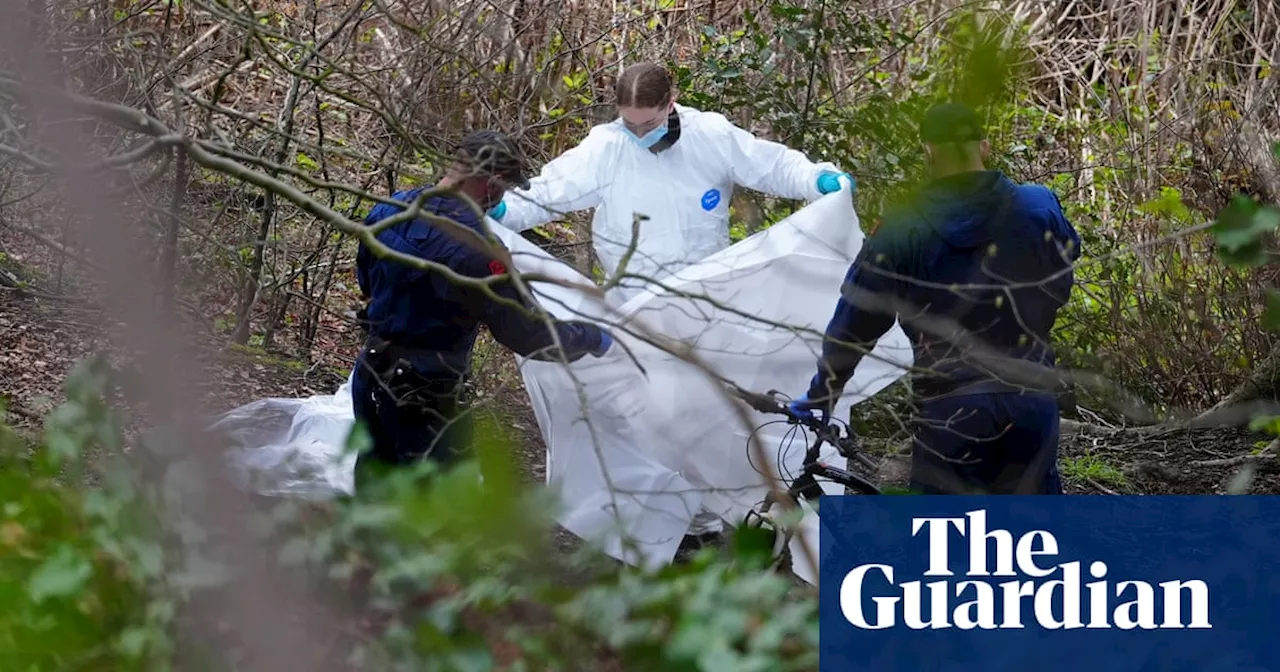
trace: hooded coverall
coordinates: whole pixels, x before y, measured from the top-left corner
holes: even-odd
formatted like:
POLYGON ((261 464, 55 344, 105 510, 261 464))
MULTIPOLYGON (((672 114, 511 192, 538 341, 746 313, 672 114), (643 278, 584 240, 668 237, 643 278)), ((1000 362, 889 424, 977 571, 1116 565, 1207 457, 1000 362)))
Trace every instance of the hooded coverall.
POLYGON ((812 400, 834 397, 851 377, 861 356, 899 319, 913 346, 916 367, 923 371, 911 377, 916 398, 911 486, 925 493, 994 493, 1061 494, 1061 484, 1056 464, 1060 416, 1051 385, 1010 378, 1021 362, 1055 367, 1049 335, 1060 307, 1067 301, 1073 283, 1072 264, 1080 256, 1080 240, 1053 192, 1041 185, 1017 185, 998 171, 977 171, 948 176, 929 183, 908 206, 889 212, 847 273, 808 396, 812 400), (831 340, 863 345, 860 352, 831 340))
MULTIPOLYGON (((357 255, 357 281, 369 302, 366 309, 369 338, 357 361, 352 386, 355 417, 365 422, 373 440, 372 452, 361 454, 356 464, 357 491, 371 464, 392 465, 411 463, 426 455, 446 464, 465 449, 469 439, 466 420, 460 417, 465 399, 463 390, 470 368, 471 353, 482 322, 498 342, 529 359, 553 359, 559 356, 547 323, 530 314, 530 307, 509 280, 492 285, 493 292, 525 309, 495 301, 480 288, 463 286, 441 274, 412 267, 396 260, 379 258, 362 241, 357 255)), ((395 251, 442 264, 464 277, 481 278, 508 273, 502 263, 420 217, 391 226, 377 234, 378 241, 395 251)), ((555 328, 569 362, 588 354, 600 355, 610 339, 596 325, 556 321, 555 328)), ((421 210, 448 218, 477 234, 476 241, 499 246, 495 240, 485 240, 481 221, 463 200, 448 196, 433 196, 424 201, 421 210)), ((382 203, 373 208, 365 220, 369 225, 403 211, 404 207, 382 203)), ((425 187, 393 195, 394 200, 410 203, 425 187)))
MULTIPOLYGON (((508 191, 500 224, 518 232, 542 225, 567 213, 594 208, 592 227, 593 245, 605 274, 612 276, 631 241, 634 216, 639 213, 650 217, 639 225, 637 248, 627 265, 627 272, 648 279, 657 279, 729 247, 729 207, 735 184, 783 198, 812 201, 823 196, 817 181, 822 174, 840 172, 832 163, 813 163, 802 152, 758 137, 736 126, 723 115, 676 104, 678 141, 656 154, 640 145, 619 119, 593 127, 581 143, 546 164, 527 190, 508 191)), ((639 293, 645 283, 631 279, 620 286, 627 299, 639 293)))
MULTIPOLYGON (((824 195, 818 180, 825 174, 842 174, 833 163, 815 163, 798 150, 758 137, 732 123, 726 116, 676 104, 668 132, 675 141, 657 154, 640 145, 619 119, 595 126, 579 144, 546 164, 527 189, 510 190, 504 199, 505 209, 498 222, 517 233, 545 224, 568 213, 593 208, 592 243, 605 275, 612 277, 630 245, 635 215, 642 214, 649 218, 640 222, 636 248, 624 270, 639 278, 623 280, 615 290, 625 301, 640 294, 649 280, 657 280, 729 247, 729 208, 734 189, 738 185, 783 198, 812 201, 824 195)), ((723 525, 717 516, 704 512, 695 517, 691 531, 698 535, 717 532, 723 525)))

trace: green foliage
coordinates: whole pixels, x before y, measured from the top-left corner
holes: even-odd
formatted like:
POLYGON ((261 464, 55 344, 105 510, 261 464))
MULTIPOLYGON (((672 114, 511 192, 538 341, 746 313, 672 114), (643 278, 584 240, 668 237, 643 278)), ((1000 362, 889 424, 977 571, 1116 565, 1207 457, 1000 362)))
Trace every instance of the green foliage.
MULTIPOLYGON (((473 457, 444 472, 427 465, 391 474, 380 487, 339 505, 317 523, 313 508, 284 501, 263 521, 280 564, 312 576, 348 579, 371 567, 364 607, 390 616, 390 623, 376 639, 349 642, 356 669, 421 669, 467 671, 496 669, 498 644, 515 669, 595 670, 609 657, 638 669, 697 670, 816 670, 817 602, 811 590, 797 595, 794 578, 766 572, 766 540, 747 531, 734 540, 731 553, 701 556, 691 565, 652 572, 620 567, 589 550, 569 556, 553 548, 555 505, 551 492, 525 486, 510 439, 498 418, 478 417, 473 457), (566 573, 580 577, 566 588, 566 573)), ((67 384, 68 401, 49 416, 44 440, 33 449, 5 427, 0 434, 0 640, 6 669, 173 670, 177 620, 191 601, 218 594, 228 577, 218 566, 201 561, 194 541, 204 537, 187 522, 155 519, 155 511, 176 512, 201 477, 180 463, 168 463, 155 483, 141 483, 133 471, 88 469, 95 456, 122 449, 120 419, 109 405, 113 375, 101 359, 91 359, 77 367, 67 384), (182 563, 166 548, 185 534, 182 563)), ((366 450, 369 437, 359 425, 351 433, 349 450, 366 450)), ((158 435, 144 452, 165 454, 158 435)), ((329 580, 326 590, 349 589, 329 580)))
POLYGON ((296 162, 299 169, 310 172, 319 171, 320 169, 320 165, 306 153, 299 151, 296 154, 296 162))
MULTIPOLYGON (((949 14, 937 45, 928 47, 911 32, 929 29, 916 11, 905 7, 891 23, 831 2, 771 1, 743 14, 736 30, 703 29, 694 57, 673 66, 684 103, 750 120, 752 129, 852 172, 859 178, 858 212, 872 222, 924 177, 915 123, 929 105, 948 98, 977 106, 988 121, 994 152, 989 165, 1054 188, 1084 240, 1086 258, 1054 335, 1061 363, 1102 372, 1157 405, 1212 399, 1219 380, 1233 380, 1265 346, 1262 329, 1280 327, 1280 295, 1259 293, 1246 273, 1268 259, 1266 242, 1280 224, 1276 208, 1239 198, 1216 218, 1208 234, 1145 250, 1132 250, 1135 229, 1158 238, 1211 219, 1188 184, 1164 184, 1168 176, 1200 171, 1187 145, 1169 149, 1173 166, 1145 166, 1154 108, 1105 78, 1095 87, 1098 100, 1114 101, 1119 114, 1079 120, 1037 104, 1027 93, 1021 28, 1005 24, 998 13, 962 11, 949 14), (834 74, 828 64, 856 53, 857 65, 834 74), (1148 169, 1161 172, 1151 184, 1134 178, 1148 169), (1088 179, 1074 169, 1088 163, 1088 179)), ((319 525, 302 525, 298 505, 283 505, 274 512, 280 562, 340 579, 372 566, 369 608, 392 615, 390 626, 373 641, 354 644, 365 669, 487 670, 496 668, 495 642, 520 662, 509 669, 600 669, 599 651, 643 670, 807 670, 816 668, 816 598, 789 578, 761 572, 763 539, 746 531, 734 540, 732 553, 653 573, 613 566, 591 553, 567 557, 550 548, 555 508, 546 493, 522 487, 509 438, 491 421, 477 428, 477 458, 441 474, 428 467, 392 478, 382 498, 347 502, 319 525)), ((4 662, 15 669, 166 670, 173 654, 173 621, 188 599, 217 592, 223 576, 193 560, 179 566, 161 544, 175 532, 161 528, 152 512, 177 507, 183 468, 175 464, 148 485, 114 472, 85 488, 92 455, 121 452, 119 422, 106 404, 111 376, 98 361, 80 367, 67 385, 70 401, 50 416, 47 434, 33 450, 6 429, 0 436, 0 650, 20 652, 4 662)), ((588 122, 581 111, 603 101, 590 73, 602 68, 599 55, 569 48, 564 35, 553 34, 531 58, 533 70, 550 74, 526 110, 561 123, 542 125, 543 150, 553 155, 577 141, 588 122), (567 50, 576 54, 568 67, 556 60, 567 50)), ((908 391, 905 384, 854 411, 858 434, 885 439, 898 430, 908 391)), ((1066 475, 1120 486, 1124 475, 1093 454, 1065 464, 1066 475)), ((396 168, 424 173, 432 172, 431 158, 418 151, 396 168)), ((765 203, 766 223, 783 218, 796 204, 765 203)), ((298 151, 292 159, 300 170, 318 171, 320 158, 298 151)), ((200 168, 200 179, 223 186, 233 180, 200 168)), ((1280 435, 1276 418, 1263 418, 1255 428, 1280 435)), ((742 222, 734 221, 734 240, 751 233, 742 222)), ((368 443, 359 429, 351 437, 352 448, 368 443)), ((245 264, 252 248, 232 245, 245 264)))
MULTIPOLYGON (((762 572, 759 541, 745 538, 737 545, 737 556, 703 558, 700 564, 652 573, 631 569, 615 570, 578 589, 566 590, 553 568, 558 563, 546 555, 556 509, 548 492, 521 486, 511 443, 496 423, 485 421, 477 425, 476 459, 443 473, 429 466, 391 476, 386 493, 375 501, 356 501, 334 528, 341 545, 352 544, 366 550, 380 568, 373 579, 378 603, 396 609, 433 586, 457 585, 457 593, 432 604, 365 655, 440 670, 492 669, 487 642, 463 625, 463 613, 480 613, 500 621, 500 633, 521 626, 501 619, 506 610, 534 605, 554 615, 555 632, 536 635, 530 631, 514 638, 527 665, 563 669, 581 652, 605 647, 640 669, 703 670, 791 670, 816 669, 817 600, 790 597, 791 578, 762 572)), ((570 669, 591 669, 580 660, 570 669)))
POLYGON ((1261 205, 1246 196, 1237 196, 1220 214, 1212 229, 1218 245, 1218 253, 1224 262, 1233 266, 1257 267, 1267 262, 1269 257, 1265 249, 1264 237, 1280 228, 1280 208, 1261 205))
POLYGON ((721 563, 710 563, 683 571, 670 570, 657 578, 629 572, 622 575, 616 583, 590 588, 562 607, 561 613, 626 654, 626 660, 637 668, 698 672, 721 670, 782 671, 816 669, 818 634, 816 598, 792 595, 790 581, 781 580, 778 575, 760 572, 754 564, 746 564, 746 571, 721 563))
MULTIPOLYGON (((904 46, 911 38, 895 32, 886 21, 871 19, 861 13, 844 11, 835 3, 811 5, 776 0, 765 5, 765 12, 744 11, 742 28, 726 34, 709 25, 702 30, 699 61, 670 65, 683 100, 691 106, 744 116, 767 128, 769 136, 807 153, 811 158, 832 162, 858 175, 871 174, 889 181, 899 174, 897 156, 905 138, 915 136, 909 120, 901 111, 911 112, 916 101, 897 101, 886 95, 873 98, 862 108, 836 104, 838 89, 824 63, 833 52, 856 53, 875 47, 904 46), (809 67, 795 70, 778 67, 784 56, 797 58, 809 67), (866 152, 867 146, 876 146, 888 152, 866 152)), ((766 220, 774 223, 794 210, 793 203, 766 206, 766 220)))
POLYGON ((1127 476, 1118 468, 1108 461, 1093 453, 1087 453, 1081 456, 1064 458, 1061 463, 1061 472, 1064 479, 1075 483, 1092 481, 1101 485, 1119 488, 1126 488, 1130 485, 1127 476))
MULTIPOLYGON (((944 32, 955 38, 924 57, 914 36, 904 32, 910 11, 896 23, 845 9, 836 3, 801 3, 773 0, 760 12, 744 11, 741 28, 727 33, 708 25, 701 33, 699 60, 670 64, 685 103, 750 119, 772 138, 804 152, 815 160, 832 162, 858 176, 858 212, 864 219, 875 220, 883 210, 907 196, 923 176, 923 158, 916 125, 929 105, 946 100, 964 100, 987 114, 997 132, 1006 110, 1014 110, 1020 63, 1026 62, 1021 35, 996 12, 957 11, 948 20, 944 32), (826 64, 833 54, 868 54, 872 55, 852 81, 836 81, 826 64), (909 71, 901 78, 896 60, 880 59, 885 54, 905 53, 909 71), (784 56, 806 68, 779 68, 784 56), (852 100, 847 92, 856 87, 863 91, 852 100)), ((770 203, 765 209, 767 223, 777 222, 794 210, 795 203, 770 203)))
POLYGON ((166 633, 170 612, 148 592, 148 586, 163 570, 163 552, 146 531, 144 509, 128 488, 82 490, 79 483, 66 481, 84 471, 86 454, 93 448, 118 449, 121 443, 119 421, 102 400, 109 382, 105 367, 100 360, 90 360, 77 367, 67 383, 68 401, 49 416, 44 441, 32 451, 7 427, 0 429, 0 574, 0 644, 7 670, 161 670, 171 643, 166 633))
POLYGON ((1280 331, 1280 292, 1268 289, 1266 295, 1265 310, 1262 317, 1262 323, 1265 328, 1272 331, 1280 331))
POLYGON ((947 98, 978 110, 1006 103, 1015 92, 1019 75, 1019 64, 1027 62, 1016 35, 1002 14, 972 11, 966 11, 958 14, 948 22, 947 32, 951 39, 942 45, 937 56, 942 58, 942 90, 948 93, 947 98))
POLYGON ((1280 416, 1272 415, 1266 416, 1258 416, 1252 419, 1249 427, 1251 431, 1265 433, 1274 436, 1280 436, 1280 416))
MULTIPOLYGON (((1270 348, 1260 309, 1266 297, 1249 271, 1261 257, 1268 224, 1254 220, 1258 207, 1246 199, 1234 201, 1216 217, 1197 206, 1187 189, 1164 184, 1138 200, 1124 190, 1126 172, 1141 166, 1142 157, 1121 149, 1095 177, 1096 197, 1079 188, 1076 175, 1062 175, 1049 183, 1060 195, 1073 194, 1077 197, 1061 199, 1069 219, 1081 234, 1085 257, 1077 267, 1071 301, 1060 314, 1053 334, 1061 365, 1101 372, 1158 412, 1177 407, 1205 407, 1229 392, 1256 356, 1270 348), (1145 244, 1136 248, 1134 231, 1141 231, 1145 244)), ((1131 129, 1109 122, 1065 129, 1075 133, 1130 138, 1131 129)), ((1115 399, 1083 395, 1079 403, 1094 409, 1107 408, 1115 399)))

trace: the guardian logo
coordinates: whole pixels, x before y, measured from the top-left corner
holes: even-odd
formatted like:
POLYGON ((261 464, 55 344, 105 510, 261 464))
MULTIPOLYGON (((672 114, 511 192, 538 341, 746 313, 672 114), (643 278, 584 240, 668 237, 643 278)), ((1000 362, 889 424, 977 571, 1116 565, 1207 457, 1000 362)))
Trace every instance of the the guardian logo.
POLYGON ((891 629, 901 622, 911 629, 1023 629, 1025 616, 1035 620, 1031 625, 1049 629, 1210 629, 1208 585, 1202 580, 1171 580, 1157 584, 1131 580, 1113 582, 1106 580, 1109 569, 1103 561, 1092 561, 1085 569, 1079 561, 1056 564, 1051 560, 1059 553, 1057 540, 1049 531, 1035 530, 1015 538, 1007 529, 987 530, 986 510, 975 510, 962 517, 912 518, 912 537, 924 536, 928 543, 928 577, 955 577, 948 561, 951 530, 968 540, 968 567, 963 580, 910 581, 895 584, 895 567, 883 564, 863 564, 848 572, 841 583, 839 598, 842 615, 858 629, 891 629), (872 620, 864 610, 864 595, 875 605, 872 620), (994 542, 994 572, 988 561, 989 542, 994 542), (1085 570, 1094 581, 1081 583, 1085 570), (1012 577, 1003 582, 983 577, 1012 577), (1184 613, 1184 596, 1189 598, 1189 610, 1184 613), (1087 612, 1087 624, 1081 617, 1087 612))

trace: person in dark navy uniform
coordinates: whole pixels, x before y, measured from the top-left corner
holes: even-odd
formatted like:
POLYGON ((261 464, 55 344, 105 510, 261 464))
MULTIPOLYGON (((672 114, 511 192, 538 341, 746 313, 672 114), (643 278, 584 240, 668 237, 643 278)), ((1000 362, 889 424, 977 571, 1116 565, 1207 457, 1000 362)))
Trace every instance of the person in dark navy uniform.
POLYGON ((393 194, 392 198, 407 205, 377 204, 364 220, 368 226, 402 212, 427 189, 451 189, 454 193, 429 194, 421 203, 419 217, 393 225, 377 233, 376 239, 389 249, 440 264, 467 278, 482 279, 494 275, 506 278, 486 287, 464 284, 442 274, 378 256, 362 242, 357 255, 357 280, 368 304, 361 312, 368 339, 357 360, 352 385, 355 416, 370 431, 373 447, 357 457, 356 494, 382 472, 428 458, 447 466, 466 453, 470 437, 465 411, 471 355, 481 323, 485 325, 498 342, 527 358, 574 361, 586 355, 603 356, 613 344, 609 332, 595 325, 551 320, 536 303, 527 301, 517 291, 501 261, 485 251, 501 244, 484 233, 482 213, 500 202, 507 188, 528 184, 519 150, 508 137, 493 131, 476 131, 462 140, 455 154, 456 159, 439 183, 393 194), (466 230, 461 232, 432 222, 432 218, 448 218, 466 230), (465 194, 480 208, 479 213, 458 194, 465 194))
POLYGON ((1055 384, 1043 369, 1057 365, 1049 336, 1058 312, 1067 301, 1073 285, 1073 265, 1081 253, 1081 240, 1065 215, 1058 197, 1043 185, 1015 183, 999 171, 984 167, 990 144, 976 114, 965 106, 947 102, 930 109, 919 128, 932 178, 907 205, 889 211, 847 273, 809 390, 791 405, 795 413, 830 412, 864 354, 899 320, 913 345, 916 374, 911 377, 918 410, 912 420, 914 437, 911 488, 926 494, 1062 494, 1062 486, 1057 464, 1060 419, 1055 384))

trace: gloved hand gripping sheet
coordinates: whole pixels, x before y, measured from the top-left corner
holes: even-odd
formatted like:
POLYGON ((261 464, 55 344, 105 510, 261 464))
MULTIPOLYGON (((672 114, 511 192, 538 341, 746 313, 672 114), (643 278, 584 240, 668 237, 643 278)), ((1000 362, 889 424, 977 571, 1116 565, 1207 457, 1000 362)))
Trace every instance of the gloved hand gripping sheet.
MULTIPOLYGON (((748 439, 755 429, 774 473, 788 479, 800 471, 806 436, 729 398, 710 372, 751 391, 804 392, 812 376, 824 329, 836 305, 843 277, 864 239, 847 190, 823 196, 772 227, 673 275, 620 304, 616 294, 597 300, 577 289, 536 282, 531 287, 549 313, 563 319, 592 319, 610 323, 618 345, 604 358, 586 357, 572 364, 520 360, 521 371, 547 450, 547 479, 564 501, 560 524, 580 537, 602 543, 607 553, 631 563, 652 566, 670 562, 693 516, 704 507, 735 523, 768 492, 761 466, 749 452, 748 439), (688 346, 699 365, 665 351, 688 346), (669 343, 667 348, 654 347, 646 339, 669 343), (748 414, 750 426, 742 425, 740 413, 748 414)), ((351 491, 354 457, 341 455, 353 419, 348 382, 331 397, 260 400, 226 413, 213 427, 232 435, 238 447, 234 462, 247 486, 265 494, 324 497, 351 491)), ((898 379, 913 362, 909 342, 897 324, 862 361, 836 409, 837 417, 898 379)), ((589 280, 509 230, 492 225, 522 273, 540 273, 584 286, 589 280)), ((816 559, 818 531, 816 515, 810 514, 803 524, 816 559)), ((796 574, 812 583, 816 579, 797 548, 796 574)), ((825 492, 839 494, 839 486, 824 484, 825 492)))

